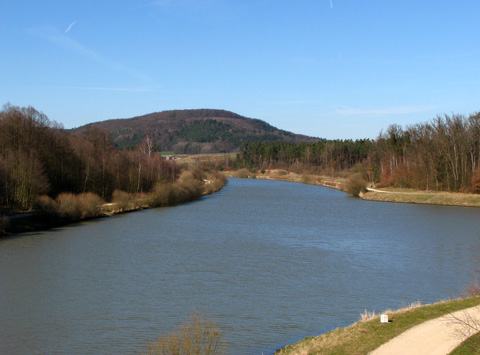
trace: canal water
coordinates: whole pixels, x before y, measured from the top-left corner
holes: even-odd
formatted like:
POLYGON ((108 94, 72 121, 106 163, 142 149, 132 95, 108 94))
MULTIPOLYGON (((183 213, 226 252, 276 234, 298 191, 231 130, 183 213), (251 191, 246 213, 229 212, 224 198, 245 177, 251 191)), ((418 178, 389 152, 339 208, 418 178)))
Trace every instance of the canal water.
POLYGON ((196 311, 214 319, 225 335, 229 354, 270 354, 279 348, 308 336, 320 334, 356 322, 364 311, 393 309, 418 301, 429 303, 459 296, 472 279, 480 244, 480 209, 371 202, 351 197, 339 191, 316 186, 274 181, 232 179, 222 191, 194 202, 174 207, 147 210, 0 240, 0 354, 137 354, 161 334, 172 330, 196 311))

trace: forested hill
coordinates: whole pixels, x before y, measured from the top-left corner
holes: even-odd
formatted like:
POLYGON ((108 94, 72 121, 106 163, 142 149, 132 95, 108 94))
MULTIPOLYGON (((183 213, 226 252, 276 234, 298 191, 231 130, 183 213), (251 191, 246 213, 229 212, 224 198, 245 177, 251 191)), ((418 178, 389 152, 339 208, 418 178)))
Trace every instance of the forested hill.
POLYGON ((218 153, 225 152, 240 152, 243 143, 261 142, 263 141, 301 143, 313 143, 321 141, 321 139, 296 134, 276 128, 261 120, 249 118, 224 110, 204 109, 196 109, 194 110, 178 110, 158 112, 126 119, 115 119, 93 123, 74 129, 73 132, 83 132, 94 127, 108 131, 111 135, 116 146, 120 148, 135 148, 140 144, 147 134, 152 138, 159 150, 164 151, 172 151, 178 154, 218 153))

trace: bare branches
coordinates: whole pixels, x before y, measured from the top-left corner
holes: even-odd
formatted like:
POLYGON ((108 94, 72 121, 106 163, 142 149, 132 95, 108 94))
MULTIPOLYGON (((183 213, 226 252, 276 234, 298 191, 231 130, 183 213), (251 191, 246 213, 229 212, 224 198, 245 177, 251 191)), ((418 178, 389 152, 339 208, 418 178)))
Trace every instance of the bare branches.
POLYGON ((139 147, 140 152, 141 152, 145 155, 150 158, 152 153, 154 150, 155 143, 153 137, 147 132, 142 142, 139 147))
MULTIPOLYGON (((472 349, 476 349, 476 351, 480 351, 480 339, 471 336, 480 332, 480 320, 476 314, 470 309, 458 312, 451 313, 447 316, 448 322, 451 326, 453 330, 453 335, 457 337, 461 341, 467 341, 472 349)), ((475 307, 478 315, 478 308, 480 307, 475 307)))
POLYGON ((149 345, 147 354, 152 355, 209 355, 224 354, 226 345, 223 339, 220 329, 216 326, 215 322, 203 316, 199 313, 194 313, 189 320, 172 333, 161 336, 157 341, 149 345))

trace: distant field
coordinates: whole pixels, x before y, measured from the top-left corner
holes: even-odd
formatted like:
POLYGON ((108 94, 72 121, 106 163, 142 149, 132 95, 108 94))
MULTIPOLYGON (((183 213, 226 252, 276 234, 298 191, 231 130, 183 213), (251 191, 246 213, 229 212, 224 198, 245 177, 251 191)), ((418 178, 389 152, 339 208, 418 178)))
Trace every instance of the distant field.
POLYGON ((177 155, 180 159, 180 161, 186 163, 190 165, 197 164, 201 162, 217 162, 225 161, 225 159, 233 160, 237 158, 236 157, 237 153, 216 153, 215 154, 211 154, 189 155, 177 155))

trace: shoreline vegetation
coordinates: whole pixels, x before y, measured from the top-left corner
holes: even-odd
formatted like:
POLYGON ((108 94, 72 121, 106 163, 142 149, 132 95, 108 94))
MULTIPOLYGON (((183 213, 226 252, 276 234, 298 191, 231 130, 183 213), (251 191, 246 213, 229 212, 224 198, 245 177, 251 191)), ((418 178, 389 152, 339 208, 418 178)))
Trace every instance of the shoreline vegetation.
POLYGON ((203 196, 212 194, 222 189, 228 181, 222 174, 216 173, 199 174, 195 175, 195 171, 185 170, 173 184, 157 184, 151 193, 137 194, 130 194, 123 191, 113 191, 112 202, 106 203, 97 195, 91 193, 77 194, 60 194, 55 200, 45 195, 39 197, 36 203, 37 209, 31 212, 2 217, 0 221, 0 237, 14 235, 21 233, 39 231, 88 220, 103 218, 125 213, 139 211, 144 209, 171 206, 196 200, 203 196))
POLYGON ((480 297, 471 297, 439 302, 434 304, 423 305, 416 303, 396 311, 388 310, 381 314, 388 314, 389 322, 385 324, 380 322, 380 315, 374 312, 368 313, 365 309, 365 313, 360 315, 361 319, 357 322, 349 326, 336 329, 318 336, 314 336, 306 338, 295 344, 285 346, 284 348, 277 350, 276 354, 328 354, 332 355, 349 354, 367 354, 409 329, 426 321, 450 314, 456 311, 478 306, 480 305, 480 297))

